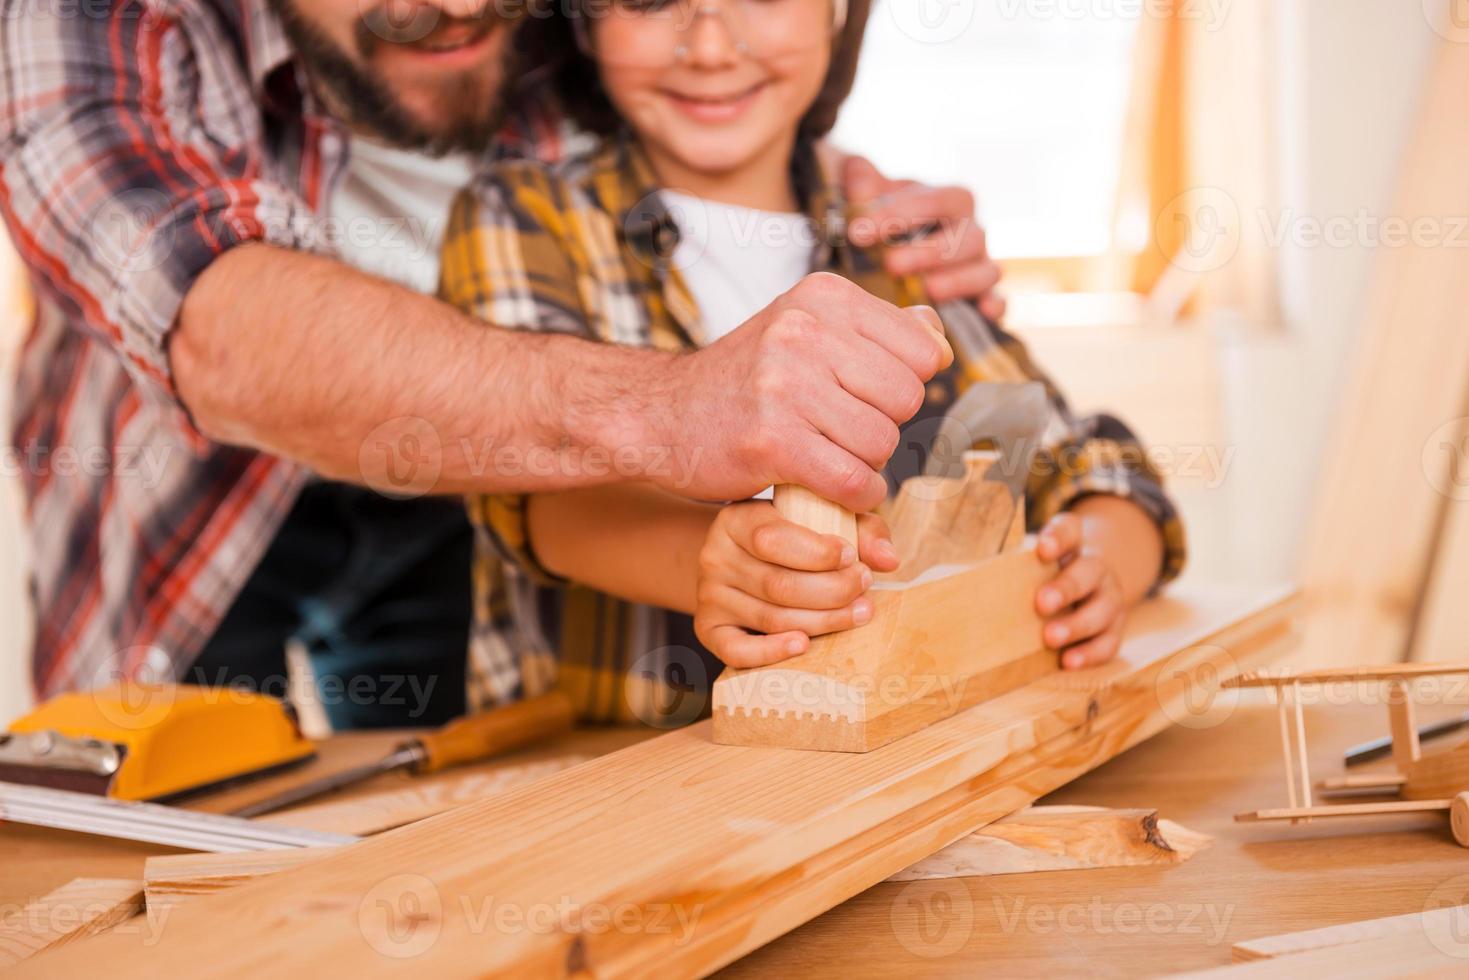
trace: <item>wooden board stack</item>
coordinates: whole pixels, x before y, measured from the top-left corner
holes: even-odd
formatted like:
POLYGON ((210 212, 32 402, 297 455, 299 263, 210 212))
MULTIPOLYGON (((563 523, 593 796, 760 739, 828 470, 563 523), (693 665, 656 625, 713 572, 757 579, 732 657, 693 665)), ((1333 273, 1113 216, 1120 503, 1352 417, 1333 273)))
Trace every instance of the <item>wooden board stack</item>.
POLYGON ((361 978, 411 970, 428 975, 691 975, 708 973, 1001 816, 1014 812, 1181 718, 1222 678, 1272 661, 1290 645, 1294 593, 1286 590, 1187 593, 1147 603, 1135 613, 1121 657, 1103 669, 1045 678, 871 752, 853 755, 715 744, 707 722, 658 737, 506 793, 355 844, 344 852, 178 906, 155 945, 144 947, 135 937, 107 935, 47 954, 20 968, 16 976, 65 975, 105 969, 109 977, 210 976, 290 972, 361 978), (229 930, 228 955, 220 953, 220 929, 229 930))

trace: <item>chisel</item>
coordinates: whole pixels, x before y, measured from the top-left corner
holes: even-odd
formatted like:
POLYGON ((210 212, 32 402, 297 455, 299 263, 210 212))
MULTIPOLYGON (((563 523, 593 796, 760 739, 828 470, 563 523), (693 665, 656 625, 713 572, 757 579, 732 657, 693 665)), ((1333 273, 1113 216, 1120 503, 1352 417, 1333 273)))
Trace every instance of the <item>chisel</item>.
POLYGON ((458 719, 439 729, 416 737, 404 743, 380 761, 327 776, 292 788, 266 799, 231 811, 237 817, 254 817, 303 803, 347 786, 396 770, 410 770, 419 774, 431 773, 453 766, 479 761, 570 730, 575 718, 570 700, 560 691, 553 692, 486 712, 458 719))

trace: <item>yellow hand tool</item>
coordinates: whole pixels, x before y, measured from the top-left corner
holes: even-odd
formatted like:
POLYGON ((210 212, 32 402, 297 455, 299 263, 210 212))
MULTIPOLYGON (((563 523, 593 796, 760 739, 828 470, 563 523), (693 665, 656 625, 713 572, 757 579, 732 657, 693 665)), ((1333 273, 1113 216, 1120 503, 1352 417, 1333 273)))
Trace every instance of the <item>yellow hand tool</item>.
POLYGON ((90 793, 125 800, 174 800, 236 781, 278 771, 313 758, 316 747, 302 736, 288 707, 274 697, 232 688, 207 688, 189 685, 125 682, 91 691, 57 695, 11 725, 8 733, 0 734, 0 781, 90 793))
POLYGON ((573 705, 563 692, 553 692, 479 714, 460 718, 437 730, 420 735, 406 742, 380 761, 315 780, 231 812, 236 816, 254 817, 296 805, 379 775, 403 769, 424 775, 457 765, 480 761, 570 730, 574 721, 573 705))

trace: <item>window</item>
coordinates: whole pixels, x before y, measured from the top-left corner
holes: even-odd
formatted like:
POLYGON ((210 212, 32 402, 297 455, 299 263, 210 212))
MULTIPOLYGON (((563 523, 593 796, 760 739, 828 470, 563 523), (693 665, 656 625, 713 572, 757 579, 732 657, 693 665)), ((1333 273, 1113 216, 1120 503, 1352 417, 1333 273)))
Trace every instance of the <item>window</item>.
MULTIPOLYGON (((970 188, 979 200, 994 255, 1003 258, 1098 256, 1113 249, 1119 184, 1139 22, 1126 5, 1090 4, 1083 10, 1068 2, 1033 0, 881 0, 873 11, 857 83, 833 136, 839 145, 869 157, 887 173, 970 188)), ((1133 233, 1146 239, 1146 227, 1133 233)))

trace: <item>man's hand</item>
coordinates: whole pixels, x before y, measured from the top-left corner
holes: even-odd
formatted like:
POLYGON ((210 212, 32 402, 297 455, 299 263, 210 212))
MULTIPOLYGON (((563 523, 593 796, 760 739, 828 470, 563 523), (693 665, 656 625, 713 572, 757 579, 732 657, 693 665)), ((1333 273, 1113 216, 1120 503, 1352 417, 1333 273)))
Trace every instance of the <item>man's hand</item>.
POLYGON ((783 519, 768 501, 753 501, 724 507, 712 525, 700 554, 695 628, 700 641, 727 665, 744 668, 779 662, 807 651, 811 637, 863 625, 873 617, 873 604, 865 595, 873 580, 872 571, 892 571, 899 562, 884 521, 872 513, 858 518, 859 546, 855 548, 837 536, 822 535, 783 519))
POLYGON ((1037 554, 1042 561, 1060 563, 1059 575, 1036 591, 1035 608, 1046 620, 1042 638, 1047 647, 1062 652, 1062 667, 1073 670, 1108 662, 1118 653, 1128 610, 1156 581, 1163 554, 1162 536, 1151 518, 1136 505, 1122 498, 1099 495, 1083 499, 1069 511, 1055 516, 1038 535, 1037 554))
POLYGON ((886 269, 894 275, 920 275, 933 302, 967 298, 978 303, 982 312, 993 321, 1003 318, 1006 301, 995 291, 1002 275, 999 266, 988 256, 986 236, 975 215, 975 199, 969 191, 960 187, 933 188, 910 181, 888 181, 863 157, 848 157, 842 162, 844 183, 849 198, 862 212, 847 229, 853 243, 864 248, 887 242, 886 269))
POLYGON ((815 273, 735 331, 704 350, 652 366, 641 396, 653 400, 641 410, 652 430, 639 436, 648 444, 683 447, 688 465, 646 476, 668 489, 697 499, 726 500, 752 496, 771 484, 796 483, 859 513, 874 508, 887 491, 880 472, 898 444, 899 427, 922 406, 926 382, 953 359, 937 315, 929 308, 899 309, 840 277, 815 273))

